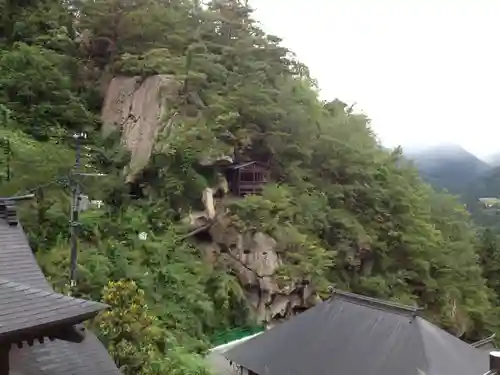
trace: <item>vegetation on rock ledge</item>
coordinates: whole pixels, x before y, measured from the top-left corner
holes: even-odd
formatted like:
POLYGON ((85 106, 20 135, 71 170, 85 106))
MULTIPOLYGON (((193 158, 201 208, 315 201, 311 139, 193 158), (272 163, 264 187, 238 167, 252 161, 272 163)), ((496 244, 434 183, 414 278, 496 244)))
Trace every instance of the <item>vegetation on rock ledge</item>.
POLYGON ((10 153, 2 154, 2 195, 34 190, 37 200, 23 207, 23 223, 43 268, 58 288, 65 288, 69 266, 68 218, 69 205, 68 174, 74 159, 73 131, 88 131, 82 163, 89 172, 106 172, 107 178, 81 180, 86 193, 105 202, 104 208, 83 212, 81 219, 77 295, 106 300, 114 309, 96 321, 102 339, 125 374, 144 373, 202 374, 205 370, 199 356, 209 347, 209 336, 231 328, 257 325, 238 281, 226 268, 204 264, 198 250, 183 240, 177 230, 178 215, 197 206, 201 190, 211 182, 196 166, 205 151, 234 149, 237 157, 269 163, 275 184, 269 185, 261 196, 252 196, 229 205, 230 212, 246 228, 272 234, 284 259, 283 278, 310 281, 325 294, 329 285, 356 292, 424 307, 428 318, 467 340, 478 340, 499 327, 496 304, 500 294, 494 265, 497 243, 487 238, 479 242, 465 210, 453 197, 431 190, 403 160, 399 150, 385 151, 370 131, 369 118, 355 113, 340 101, 320 102, 314 81, 290 51, 281 46, 279 38, 265 34, 251 17, 252 11, 240 0, 216 0, 203 7, 197 0, 161 0, 69 2, 33 0, 20 5, 9 0, 0 0, 0 107, 1 137, 9 142, 10 153), (117 141, 101 138, 99 116, 103 87, 114 75, 138 75, 144 77, 155 74, 169 74, 182 82, 182 91, 170 104, 177 113, 175 138, 152 158, 141 182, 147 194, 139 199, 130 196, 122 172, 128 158, 117 141), (147 241, 139 239, 140 232, 148 233, 147 241), (195 93, 204 105, 192 101, 195 93), (7 180, 7 162, 12 176, 7 180))

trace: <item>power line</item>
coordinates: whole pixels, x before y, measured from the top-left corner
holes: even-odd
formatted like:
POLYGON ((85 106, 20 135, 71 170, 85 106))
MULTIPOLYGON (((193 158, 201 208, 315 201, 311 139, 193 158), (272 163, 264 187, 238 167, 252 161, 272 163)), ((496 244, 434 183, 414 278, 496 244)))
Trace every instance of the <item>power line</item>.
MULTIPOLYGON (((70 288, 76 287, 76 274, 78 250, 78 233, 80 205, 82 199, 80 177, 103 177, 108 175, 103 173, 89 173, 80 171, 81 163, 81 140, 87 139, 87 134, 83 132, 73 134, 72 139, 75 139, 75 163, 68 177, 57 177, 48 182, 36 186, 28 190, 23 195, 19 190, 15 196, 0 198, 0 200, 7 201, 21 201, 31 199, 35 197, 34 193, 41 189, 49 186, 55 184, 67 183, 71 190, 70 230, 70 241, 71 245, 70 260, 70 288)), ((11 147, 9 139, 0 139, 0 147, 6 153, 7 161, 6 171, 7 183, 11 178, 11 147)))
POLYGON ((71 171, 69 180, 72 194, 70 218, 70 240, 71 244, 70 257, 70 287, 73 288, 76 286, 76 275, 78 251, 78 240, 79 218, 80 205, 82 197, 81 192, 81 186, 79 177, 101 177, 106 176, 106 174, 100 173, 88 173, 80 172, 81 156, 81 140, 87 139, 87 134, 82 132, 80 133, 76 133, 72 136, 75 140, 75 164, 73 170, 71 171))

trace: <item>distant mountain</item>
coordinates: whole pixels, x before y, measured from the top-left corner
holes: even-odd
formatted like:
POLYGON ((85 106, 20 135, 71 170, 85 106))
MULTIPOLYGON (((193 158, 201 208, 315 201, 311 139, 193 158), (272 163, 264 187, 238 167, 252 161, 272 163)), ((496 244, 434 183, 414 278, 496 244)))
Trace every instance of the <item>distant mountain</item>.
POLYGON ((492 155, 483 161, 458 145, 447 144, 425 148, 404 150, 405 157, 413 162, 420 173, 421 177, 437 189, 445 189, 451 193, 459 196, 461 201, 465 203, 475 222, 481 226, 490 228, 500 235, 500 209, 497 203, 490 208, 485 201, 497 201, 500 196, 500 154, 492 155))
POLYGON ((483 197, 493 197, 500 198, 500 166, 496 167, 491 167, 490 170, 475 181, 470 184, 468 195, 472 198, 477 199, 483 197))
POLYGON ((500 152, 497 152, 484 158, 484 161, 493 167, 500 167, 500 152))
POLYGON ((470 186, 483 177, 486 173, 492 169, 490 165, 475 156, 460 146, 452 144, 444 144, 421 149, 411 149, 404 152, 406 158, 412 160, 415 166, 419 171, 423 179, 438 189, 446 189, 451 193, 463 196, 467 194, 470 190, 470 186))

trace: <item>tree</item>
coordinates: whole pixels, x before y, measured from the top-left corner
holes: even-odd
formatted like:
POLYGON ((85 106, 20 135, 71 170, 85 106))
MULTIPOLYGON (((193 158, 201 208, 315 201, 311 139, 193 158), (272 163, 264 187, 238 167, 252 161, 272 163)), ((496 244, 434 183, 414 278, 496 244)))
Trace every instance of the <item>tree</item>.
POLYGON ((209 374, 205 369, 201 360, 186 353, 181 349, 173 336, 161 326, 155 315, 150 311, 146 302, 144 290, 138 288, 134 281, 120 280, 116 282, 111 282, 103 289, 103 302, 111 306, 111 310, 106 311, 99 316, 96 322, 99 326, 103 341, 107 344, 109 351, 124 374, 133 374, 150 375, 170 373, 176 373, 188 375, 194 374, 198 375, 209 374))
MULTIPOLYGON (((43 267, 55 285, 63 288, 68 278, 68 192, 64 182, 44 186, 69 172, 74 160, 73 144, 67 143, 74 131, 86 130, 90 134, 82 162, 87 170, 108 174, 106 178, 83 183, 85 192, 105 202, 104 207, 83 212, 80 218, 80 253, 76 294, 99 299, 100 292, 113 309, 100 317, 102 337, 125 372, 203 374, 199 357, 210 344, 209 336, 230 329, 254 324, 242 286, 227 267, 204 264, 197 248, 178 235, 180 214, 200 208, 200 192, 211 185, 217 171, 199 167, 199 160, 208 155, 233 153, 236 159, 268 162, 274 183, 267 186, 262 195, 222 203, 242 231, 262 231, 275 237, 284 264, 279 273, 279 282, 310 283, 326 295, 329 286, 424 307, 427 317, 466 340, 481 338, 499 326, 495 306, 499 291, 495 279, 495 242, 489 234, 477 241, 476 232, 462 206, 451 196, 433 191, 403 159, 400 150, 386 151, 378 142, 370 127, 370 119, 338 100, 322 102, 307 68, 274 36, 266 34, 252 18, 252 9, 242 0, 216 0, 204 6, 193 0, 151 0, 125 1, 32 2, 14 7, 4 1, 0 33, 5 39, 0 48, 0 138, 9 138, 12 150, 9 160, 13 179, 0 187, 5 194, 35 189, 38 199, 22 212, 22 220, 43 267), (175 137, 157 139, 152 159, 132 186, 124 183, 123 169, 129 162, 129 154, 121 149, 121 133, 101 140, 98 117, 102 100, 97 88, 115 74, 145 77, 155 74, 170 74, 182 84, 178 94, 169 103, 168 112, 176 112, 175 137), (137 237, 140 232, 148 233, 146 241, 137 237)), ((4 166, 8 157, 0 155, 4 166)))
POLYGON ((495 293, 497 297, 497 305, 499 301, 498 298, 500 295, 500 280, 498 276, 500 269, 500 243, 496 234, 490 229, 486 229, 480 232, 479 241, 479 252, 480 264, 482 265, 483 273, 488 285, 495 293))
POLYGON ((161 374, 161 366, 159 362, 161 355, 156 342, 161 340, 162 329, 157 326, 157 319, 148 309, 144 296, 144 292, 132 281, 121 280, 116 282, 109 282, 103 291, 103 302, 111 306, 111 310, 103 312, 97 320, 102 337, 115 361, 124 374, 161 374))

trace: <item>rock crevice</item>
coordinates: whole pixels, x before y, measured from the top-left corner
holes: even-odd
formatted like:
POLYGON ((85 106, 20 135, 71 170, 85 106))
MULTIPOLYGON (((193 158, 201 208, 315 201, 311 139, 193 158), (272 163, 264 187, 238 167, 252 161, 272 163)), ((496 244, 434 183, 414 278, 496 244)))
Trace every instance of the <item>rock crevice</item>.
POLYGON ((284 285, 278 281, 277 272, 283 265, 283 261, 277 249, 278 245, 275 239, 263 232, 243 232, 235 226, 222 201, 214 201, 206 198, 207 190, 202 199, 206 206, 206 211, 194 213, 184 220, 184 224, 189 224, 189 229, 194 230, 198 226, 205 234, 202 241, 194 239, 201 251, 206 262, 213 264, 221 264, 233 273, 237 278, 244 291, 249 304, 255 314, 257 320, 271 326, 295 313, 303 311, 312 306, 319 300, 312 286, 306 283, 288 283, 284 285), (209 208, 205 202, 210 202, 209 208))
MULTIPOLYGON (((311 306, 316 302, 317 298, 312 287, 304 284, 296 284, 278 285, 277 270, 284 265, 277 249, 276 240, 268 235, 260 232, 243 232, 235 226, 222 201, 214 196, 229 194, 228 182, 220 174, 218 185, 212 188, 208 187, 203 191, 201 200, 205 207, 205 211, 193 212, 181 221, 190 232, 184 237, 193 239, 197 236, 205 239, 196 243, 203 255, 206 262, 212 263, 221 263, 237 277, 258 320, 271 325, 295 313, 311 306)), ((133 181, 148 164, 153 153, 160 150, 164 151, 166 142, 182 130, 176 128, 177 119, 176 104, 179 100, 182 84, 175 77, 166 75, 155 75, 147 77, 130 77, 120 76, 112 78, 107 88, 101 116, 103 124, 102 130, 104 137, 115 131, 120 131, 122 143, 131 154, 131 162, 125 171, 127 183, 133 181)), ((207 154, 198 161, 203 167, 233 164, 233 158, 220 150, 212 150, 208 147, 207 154)))

